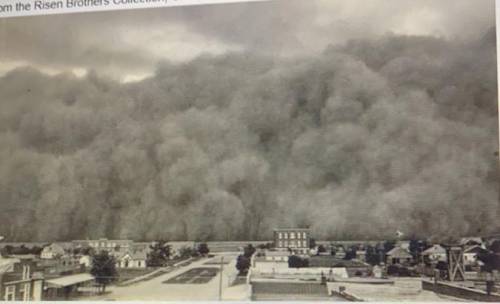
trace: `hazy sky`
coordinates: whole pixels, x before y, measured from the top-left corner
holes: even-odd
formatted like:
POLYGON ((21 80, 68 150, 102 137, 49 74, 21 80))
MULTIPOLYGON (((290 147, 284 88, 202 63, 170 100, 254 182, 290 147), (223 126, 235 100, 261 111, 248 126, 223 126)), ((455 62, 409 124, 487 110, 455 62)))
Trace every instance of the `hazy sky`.
POLYGON ((78 74, 93 69, 123 80, 133 80, 152 73, 157 62, 162 60, 185 61, 204 53, 217 54, 235 50, 261 52, 278 56, 290 56, 322 51, 329 44, 343 42, 350 39, 390 33, 416 35, 431 35, 443 37, 468 39, 484 33, 494 19, 494 0, 422 0, 418 1, 402 0, 341 0, 277 0, 261 3, 248 3, 94 13, 0 19, 0 75, 20 65, 31 65, 49 73, 72 71, 78 74))

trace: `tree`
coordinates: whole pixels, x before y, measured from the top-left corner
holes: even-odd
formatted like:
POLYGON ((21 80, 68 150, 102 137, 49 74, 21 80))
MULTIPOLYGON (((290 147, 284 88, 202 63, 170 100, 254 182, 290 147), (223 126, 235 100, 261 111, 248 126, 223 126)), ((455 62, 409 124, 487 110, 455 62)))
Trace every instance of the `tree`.
POLYGON ((320 245, 318 246, 317 255, 319 255, 321 253, 325 253, 326 251, 326 247, 325 249, 324 245, 320 245))
POLYGON ((180 257, 184 259, 187 258, 194 257, 199 255, 199 253, 191 247, 186 246, 181 248, 180 247, 179 253, 180 257))
POLYGON ((344 258, 344 260, 351 260, 356 258, 356 248, 354 247, 350 247, 346 252, 344 258))
POLYGON ((372 265, 377 265, 381 263, 381 256, 375 247, 368 245, 366 249, 366 262, 372 265))
POLYGON ((210 251, 207 244, 205 243, 200 243, 198 247, 198 251, 200 255, 204 256, 208 255, 208 254, 210 251))
POLYGON ((116 261, 114 257, 109 255, 107 251, 102 251, 99 253, 94 255, 92 259, 92 267, 90 272, 95 278, 96 282, 100 284, 103 288, 102 291, 105 292, 106 285, 110 284, 117 279, 118 275, 116 268, 116 261))
POLYGON ((420 255, 427 247, 427 242, 425 241, 420 240, 412 238, 409 243, 409 250, 414 259, 417 259, 420 255))
POLYGON ((337 252, 337 249, 335 245, 334 244, 330 244, 330 252, 331 256, 335 256, 337 252))
POLYGON ((243 255, 248 258, 249 258, 254 254, 256 250, 253 246, 252 244, 248 244, 244 249, 244 253, 243 255))
POLYGON ((273 243, 272 242, 268 242, 264 244, 261 244, 257 247, 260 249, 271 249, 273 247, 273 243))
POLYGON ((385 241, 383 244, 384 249, 385 253, 389 252, 391 250, 396 247, 395 246, 396 242, 391 240, 387 240, 389 241, 385 241))
POLYGON ((236 268, 239 272, 239 275, 246 275, 248 272, 249 267, 250 269, 250 258, 244 255, 239 255, 237 259, 236 268))
POLYGON ((314 238, 310 238, 309 244, 309 248, 312 249, 316 247, 316 242, 314 238))
POLYGON ((171 252, 170 247, 166 242, 162 241, 158 241, 151 245, 150 247, 150 251, 147 255, 147 259, 146 262, 147 266, 152 267, 162 267, 166 266, 170 257, 171 252))
POLYGON ((309 266, 309 262, 308 260, 295 255, 293 255, 289 257, 288 262, 289 268, 298 268, 307 267, 309 266))

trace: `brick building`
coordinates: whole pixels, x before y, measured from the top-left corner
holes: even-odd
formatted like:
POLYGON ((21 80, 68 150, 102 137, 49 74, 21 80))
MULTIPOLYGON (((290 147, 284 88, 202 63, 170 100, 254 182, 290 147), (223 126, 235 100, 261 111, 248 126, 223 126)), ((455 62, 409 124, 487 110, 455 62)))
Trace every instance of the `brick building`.
POLYGON ((284 228, 280 229, 274 229, 274 245, 277 250, 290 250, 294 253, 301 254, 307 254, 309 250, 310 238, 310 233, 309 229, 305 228, 284 228))

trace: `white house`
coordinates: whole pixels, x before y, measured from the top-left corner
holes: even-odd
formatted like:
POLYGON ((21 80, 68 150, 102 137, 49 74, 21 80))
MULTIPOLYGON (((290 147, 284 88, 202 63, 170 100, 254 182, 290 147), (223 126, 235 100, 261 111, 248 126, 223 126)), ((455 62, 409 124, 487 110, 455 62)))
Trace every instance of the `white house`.
POLYGON ((64 248, 60 245, 56 243, 51 244, 51 245, 44 247, 41 253, 40 257, 43 259, 52 259, 59 258, 67 254, 64 248))
POLYGON ((469 247, 464 250, 464 255, 463 253, 464 259, 464 264, 467 265, 475 265, 481 262, 477 258, 479 254, 487 252, 488 251, 484 249, 479 245, 475 245, 469 247))
POLYGON ((128 252, 121 256, 117 261, 117 267, 120 268, 146 268, 147 253, 144 251, 137 251, 135 252, 128 252))
POLYGON ((426 257, 430 262, 437 262, 442 261, 446 262, 447 258, 446 249, 442 246, 438 244, 436 244, 422 252, 422 256, 426 257))
POLYGON ((92 264, 92 258, 88 255, 84 255, 79 258, 79 263, 80 265, 84 265, 87 268, 91 266, 92 264))

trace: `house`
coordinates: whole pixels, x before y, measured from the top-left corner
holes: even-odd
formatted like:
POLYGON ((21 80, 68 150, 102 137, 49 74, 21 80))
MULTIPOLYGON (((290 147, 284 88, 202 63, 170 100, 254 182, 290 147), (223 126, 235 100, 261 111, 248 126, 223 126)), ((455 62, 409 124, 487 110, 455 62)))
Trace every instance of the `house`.
POLYGON ((309 252, 310 238, 310 233, 309 229, 305 228, 284 228, 280 229, 274 229, 274 245, 277 250, 289 250, 296 254, 306 254, 309 252))
POLYGON ((40 255, 41 260, 42 259, 55 259, 63 256, 67 254, 66 250, 61 245, 56 243, 53 243, 48 246, 44 247, 40 255))
POLYGON ((431 247, 427 249, 422 252, 422 256, 424 259, 424 261, 433 262, 437 263, 437 262, 441 261, 446 262, 447 260, 447 256, 446 249, 442 246, 438 244, 436 244, 431 247))
POLYGON ((481 262, 478 259, 478 255, 488 253, 488 251, 480 246, 481 245, 474 245, 466 248, 465 249, 463 254, 464 260, 464 265, 466 266, 470 266, 479 265, 477 264, 481 262))
POLYGON ((345 250, 343 246, 337 246, 335 250, 335 257, 342 259, 344 258, 346 254, 345 250))
POLYGON ((37 269, 43 273, 45 279, 49 278, 53 278, 65 275, 74 274, 84 271, 84 268, 80 265, 79 258, 74 256, 67 255, 54 259, 41 259, 36 261, 37 269))
POLYGON ((279 269, 288 269, 288 259, 291 254, 287 251, 276 251, 267 250, 257 253, 252 259, 252 268, 260 272, 272 271, 273 272, 279 269))
POLYGON ((123 255, 117 259, 117 264, 115 265, 119 268, 146 268, 147 255, 146 251, 135 251, 131 252, 128 252, 123 255))
POLYGON ((408 249, 400 247, 396 247, 386 253, 386 264, 390 265, 399 264, 405 264, 409 263, 413 260, 413 256, 410 253, 408 249))
POLYGON ((42 301, 43 283, 43 277, 37 273, 33 272, 35 268, 34 262, 29 260, 23 260, 8 258, 4 258, 0 256, 0 301, 42 301))
POLYGON ((91 267, 92 263, 92 259, 91 256, 87 255, 84 255, 79 258, 79 264, 85 266, 83 267, 87 268, 91 267))
POLYGON ((357 250, 356 253, 356 259, 357 259, 363 262, 366 262, 366 250, 357 250))

